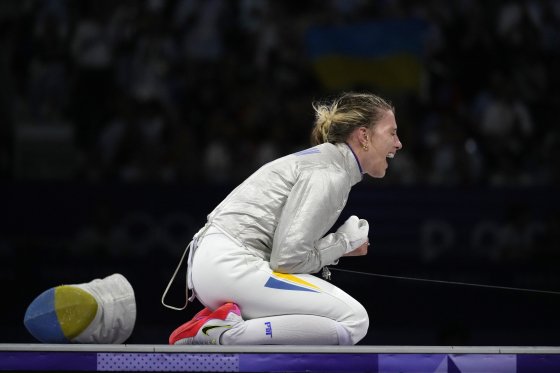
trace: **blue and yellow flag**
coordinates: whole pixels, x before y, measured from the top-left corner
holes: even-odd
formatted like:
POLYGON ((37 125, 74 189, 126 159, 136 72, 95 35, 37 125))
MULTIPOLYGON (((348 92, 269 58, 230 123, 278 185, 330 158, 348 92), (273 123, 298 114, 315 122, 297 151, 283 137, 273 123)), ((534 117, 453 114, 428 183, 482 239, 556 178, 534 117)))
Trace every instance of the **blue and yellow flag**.
POLYGON ((316 26, 309 29, 306 35, 306 47, 311 59, 318 78, 325 87, 331 89, 341 89, 357 86, 369 86, 395 93, 404 92, 419 91, 423 70, 422 58, 424 39, 427 29, 427 23, 420 20, 411 19, 407 20, 378 21, 359 24, 336 26, 316 26))

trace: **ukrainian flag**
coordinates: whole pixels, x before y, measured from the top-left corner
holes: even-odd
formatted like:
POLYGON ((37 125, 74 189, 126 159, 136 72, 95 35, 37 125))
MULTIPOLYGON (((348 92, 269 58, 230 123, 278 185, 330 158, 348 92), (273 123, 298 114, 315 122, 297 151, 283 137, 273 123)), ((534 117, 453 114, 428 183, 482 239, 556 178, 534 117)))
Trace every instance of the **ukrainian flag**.
POLYGON ((424 39, 427 29, 427 23, 423 21, 414 19, 402 20, 378 21, 359 24, 338 26, 323 26, 310 28, 306 34, 306 47, 312 61, 313 67, 318 78, 327 89, 344 89, 358 86, 363 87, 367 86, 393 93, 406 92, 416 92, 420 90, 423 68, 422 60, 424 39))

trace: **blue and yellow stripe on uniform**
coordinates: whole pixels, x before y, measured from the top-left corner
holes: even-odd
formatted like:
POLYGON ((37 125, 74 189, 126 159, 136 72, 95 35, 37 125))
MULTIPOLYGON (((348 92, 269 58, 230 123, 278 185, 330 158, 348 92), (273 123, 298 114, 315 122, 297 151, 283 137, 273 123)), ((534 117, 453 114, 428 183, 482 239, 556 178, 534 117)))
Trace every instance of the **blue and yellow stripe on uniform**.
POLYGON ((283 290, 300 291, 315 292, 317 293, 321 291, 319 287, 304 280, 294 275, 276 272, 272 272, 272 274, 265 284, 264 287, 279 289, 283 290))

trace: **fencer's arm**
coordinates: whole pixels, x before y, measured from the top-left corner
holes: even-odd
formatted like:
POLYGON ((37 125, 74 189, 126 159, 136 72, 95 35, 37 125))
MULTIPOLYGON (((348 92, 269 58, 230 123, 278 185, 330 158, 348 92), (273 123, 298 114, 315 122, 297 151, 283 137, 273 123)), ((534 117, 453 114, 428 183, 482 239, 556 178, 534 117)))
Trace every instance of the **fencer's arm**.
POLYGON ((336 264, 338 260, 347 250, 347 241, 343 234, 337 232, 324 236, 338 218, 346 202, 351 185, 346 174, 335 170, 311 170, 303 170, 287 199, 274 236, 270 264, 273 270, 285 273, 317 273, 323 266, 336 264))

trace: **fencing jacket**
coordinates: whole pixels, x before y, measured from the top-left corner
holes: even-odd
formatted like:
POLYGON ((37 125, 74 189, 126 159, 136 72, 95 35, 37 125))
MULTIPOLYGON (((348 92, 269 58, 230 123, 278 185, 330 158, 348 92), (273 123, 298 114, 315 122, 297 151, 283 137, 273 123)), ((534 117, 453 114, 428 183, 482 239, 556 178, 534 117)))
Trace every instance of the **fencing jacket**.
POLYGON ((350 245, 343 235, 335 232, 325 235, 337 220, 347 201, 351 187, 362 180, 362 172, 358 160, 350 147, 344 143, 335 144, 325 143, 278 159, 263 166, 230 193, 208 216, 208 223, 217 227, 248 249, 250 253, 270 262, 270 267, 276 271, 286 273, 315 273, 325 266, 335 264, 350 245))

